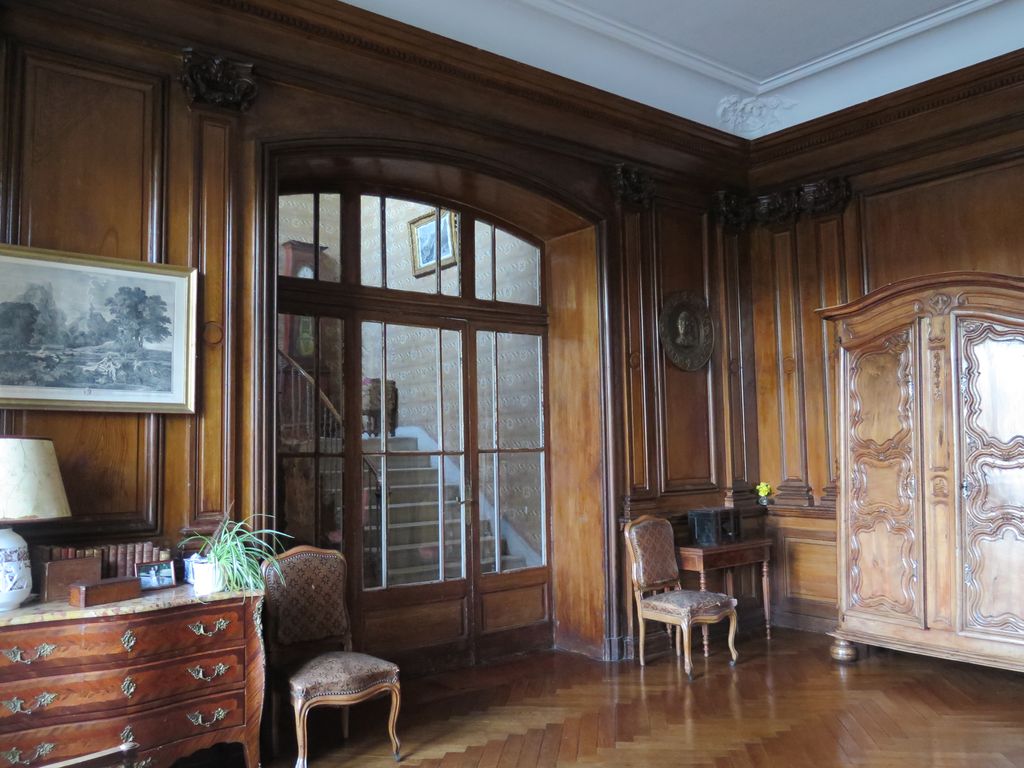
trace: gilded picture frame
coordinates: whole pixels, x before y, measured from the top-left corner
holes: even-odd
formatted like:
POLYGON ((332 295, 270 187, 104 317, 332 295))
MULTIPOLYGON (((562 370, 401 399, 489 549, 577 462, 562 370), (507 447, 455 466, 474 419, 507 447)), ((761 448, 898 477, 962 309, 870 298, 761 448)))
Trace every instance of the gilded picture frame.
POLYGON ((457 263, 458 256, 455 214, 448 209, 441 209, 409 221, 413 275, 422 276, 434 273, 440 263, 441 270, 457 263), (438 236, 438 223, 440 223, 440 236, 438 236))
POLYGON ((0 408, 21 408, 96 411, 194 413, 195 404, 195 347, 197 271, 191 268, 0 244, 0 357, 0 408))

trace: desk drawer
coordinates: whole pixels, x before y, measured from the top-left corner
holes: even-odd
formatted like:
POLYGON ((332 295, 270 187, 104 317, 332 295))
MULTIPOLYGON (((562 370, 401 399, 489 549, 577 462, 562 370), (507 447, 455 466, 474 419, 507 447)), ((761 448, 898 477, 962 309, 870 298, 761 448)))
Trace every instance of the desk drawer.
POLYGON ((95 619, 65 624, 38 625, 24 629, 11 628, 5 631, 0 642, 0 681, 49 674, 64 667, 84 665, 114 660, 131 661, 187 649, 191 652, 240 644, 244 636, 243 607, 240 603, 229 604, 215 603, 207 606, 191 607, 159 614, 159 618, 146 617, 144 613, 123 617, 95 619))
POLYGON ((34 726, 41 721, 99 711, 108 716, 114 708, 131 708, 187 693, 194 697, 229 686, 239 687, 244 679, 244 652, 241 648, 128 666, 120 666, 109 670, 75 674, 59 674, 0 683, 0 732, 34 726))
POLYGON ((0 768, 18 765, 38 766, 108 748, 129 740, 139 743, 141 750, 151 749, 174 740, 217 731, 243 724, 245 716, 245 698, 243 690, 200 698, 156 709, 148 709, 133 716, 121 716, 84 723, 39 727, 0 735, 0 768))

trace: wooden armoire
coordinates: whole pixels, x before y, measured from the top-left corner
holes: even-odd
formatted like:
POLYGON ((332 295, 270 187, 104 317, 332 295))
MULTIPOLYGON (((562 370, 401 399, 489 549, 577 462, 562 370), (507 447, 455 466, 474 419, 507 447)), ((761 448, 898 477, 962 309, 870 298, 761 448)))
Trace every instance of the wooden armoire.
POLYGON ((1024 279, 978 272, 941 273, 890 284, 846 305, 820 310, 821 317, 837 323, 839 335, 837 433, 840 460, 839 545, 839 619, 832 656, 842 660, 856 659, 855 642, 1024 671, 1024 279))

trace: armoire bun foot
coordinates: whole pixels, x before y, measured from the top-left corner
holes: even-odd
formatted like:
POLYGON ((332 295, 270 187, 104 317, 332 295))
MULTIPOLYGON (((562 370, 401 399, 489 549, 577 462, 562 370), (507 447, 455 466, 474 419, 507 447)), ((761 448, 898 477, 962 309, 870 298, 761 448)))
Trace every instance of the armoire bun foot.
POLYGON ((835 638, 830 648, 830 654, 833 660, 843 663, 851 663, 857 661, 859 655, 857 647, 851 641, 835 638))

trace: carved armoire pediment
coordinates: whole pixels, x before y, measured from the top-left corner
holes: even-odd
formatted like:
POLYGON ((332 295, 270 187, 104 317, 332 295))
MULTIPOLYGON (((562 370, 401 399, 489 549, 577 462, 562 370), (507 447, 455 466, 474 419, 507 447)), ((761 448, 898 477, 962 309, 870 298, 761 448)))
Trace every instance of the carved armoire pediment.
POLYGON ((1024 671, 1024 591, 1018 587, 1024 568, 1024 279, 977 272, 942 273, 892 284, 842 306, 820 310, 822 318, 838 323, 840 349, 838 435, 841 461, 839 519, 839 618, 833 655, 840 659, 855 658, 851 641, 1024 671))

